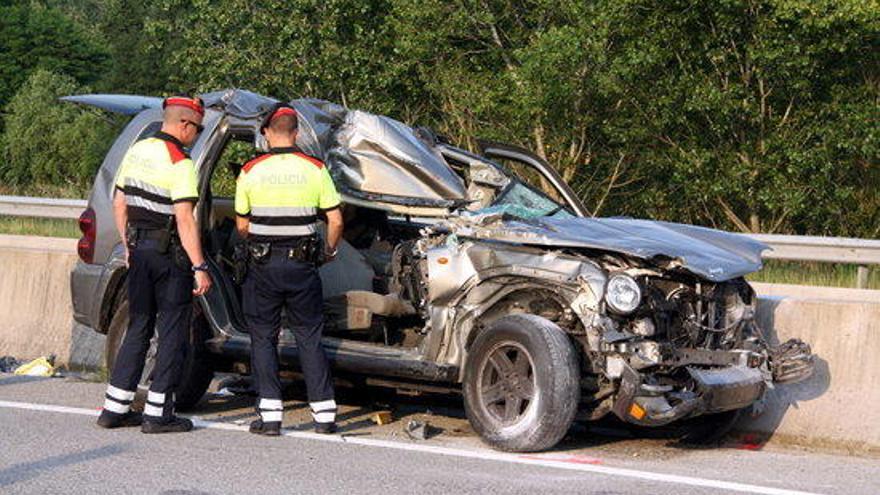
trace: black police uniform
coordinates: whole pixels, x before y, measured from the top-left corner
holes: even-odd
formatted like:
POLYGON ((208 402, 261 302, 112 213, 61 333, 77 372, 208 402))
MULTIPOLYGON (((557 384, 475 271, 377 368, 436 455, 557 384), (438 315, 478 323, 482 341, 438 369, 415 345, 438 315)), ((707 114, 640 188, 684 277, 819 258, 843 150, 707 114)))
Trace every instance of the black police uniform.
POLYGON ((116 187, 125 193, 128 217, 129 269, 127 278, 130 321, 127 332, 117 354, 105 398, 103 416, 99 423, 103 426, 118 426, 113 423, 114 416, 129 416, 131 403, 143 372, 145 357, 155 328, 158 335, 158 349, 143 415, 145 433, 149 423, 162 424, 182 421, 174 416, 174 390, 179 380, 192 309, 193 273, 187 257, 170 231, 175 224, 173 204, 182 201, 196 202, 198 198, 196 171, 192 161, 185 153, 181 142, 169 134, 159 132, 154 136, 138 142, 127 153, 117 177, 116 187), (176 250, 178 262, 173 259, 176 250))
POLYGON ((249 217, 249 244, 253 253, 262 247, 267 254, 259 259, 252 257, 243 287, 243 308, 251 337, 252 355, 252 371, 259 394, 257 406, 263 423, 255 422, 255 428, 271 424, 277 433, 282 418, 283 408, 278 366, 277 349, 283 307, 294 334, 311 408, 318 431, 332 430, 335 420, 336 406, 328 362, 321 341, 323 329, 323 306, 321 281, 313 254, 321 248, 316 233, 318 211, 338 208, 340 200, 329 174, 321 161, 303 154, 294 148, 276 148, 244 165, 237 181, 235 208, 238 215, 249 217))

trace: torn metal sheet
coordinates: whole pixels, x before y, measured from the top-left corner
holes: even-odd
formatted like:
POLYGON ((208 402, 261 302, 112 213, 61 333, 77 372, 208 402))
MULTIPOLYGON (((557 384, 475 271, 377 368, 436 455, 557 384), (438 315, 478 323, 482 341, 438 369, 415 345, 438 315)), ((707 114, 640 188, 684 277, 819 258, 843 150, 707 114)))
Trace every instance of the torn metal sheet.
POLYGON ((221 111, 229 115, 243 119, 254 118, 261 118, 278 100, 245 90, 237 89, 228 89, 199 95, 203 102, 206 108, 221 111))
POLYGON ((463 179, 456 174, 438 151, 416 136, 411 127, 390 118, 359 111, 351 111, 346 114, 344 122, 333 135, 333 144, 327 156, 327 161, 336 178, 348 187, 365 193, 438 200, 462 200, 466 198, 466 189, 463 179))

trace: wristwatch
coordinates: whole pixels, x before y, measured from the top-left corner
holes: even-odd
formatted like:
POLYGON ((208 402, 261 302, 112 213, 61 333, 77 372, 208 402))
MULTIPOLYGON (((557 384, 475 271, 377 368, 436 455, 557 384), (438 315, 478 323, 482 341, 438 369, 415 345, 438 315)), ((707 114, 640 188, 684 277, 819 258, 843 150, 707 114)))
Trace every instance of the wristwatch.
POLYGON ((329 258, 332 258, 336 256, 338 252, 338 248, 335 248, 331 250, 328 247, 325 251, 325 256, 329 258))
POLYGON ((202 264, 198 265, 193 265, 192 267, 192 271, 195 272, 201 271, 203 272, 207 272, 208 270, 208 266, 207 262, 203 262, 202 264))

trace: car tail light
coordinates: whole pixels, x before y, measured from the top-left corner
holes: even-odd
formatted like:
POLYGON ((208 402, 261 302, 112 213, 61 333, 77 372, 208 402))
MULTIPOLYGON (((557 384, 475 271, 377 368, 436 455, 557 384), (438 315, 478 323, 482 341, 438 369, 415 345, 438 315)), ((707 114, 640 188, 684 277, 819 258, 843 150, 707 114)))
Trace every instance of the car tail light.
POLYGON ((94 256, 96 236, 96 217, 93 208, 87 208, 79 218, 79 227, 83 235, 80 239, 77 246, 78 255, 83 262, 92 264, 94 261, 94 256))

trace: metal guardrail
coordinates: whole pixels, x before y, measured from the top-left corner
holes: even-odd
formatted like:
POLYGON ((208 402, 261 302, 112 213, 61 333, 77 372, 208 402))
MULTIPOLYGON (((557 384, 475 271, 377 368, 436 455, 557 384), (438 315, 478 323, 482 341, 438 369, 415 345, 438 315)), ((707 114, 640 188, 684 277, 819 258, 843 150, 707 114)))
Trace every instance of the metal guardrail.
MULTIPOLYGON (((854 264, 858 265, 857 276, 857 288, 867 288, 869 265, 880 265, 880 240, 810 236, 801 236, 766 234, 742 234, 769 245, 774 249, 764 253, 764 259, 771 259, 854 264)), ((77 219, 87 205, 86 200, 7 196, 0 196, 0 215, 25 216, 36 217, 77 219)))
POLYGON ((771 259, 854 264, 858 265, 856 280, 856 287, 863 289, 868 287, 869 265, 880 265, 880 240, 810 236, 801 236, 766 234, 744 234, 751 238, 765 243, 772 247, 773 251, 768 251, 763 254, 763 259, 771 259))
POLYGON ((14 196, 0 196, 0 215, 21 216, 47 218, 77 219, 87 206, 87 201, 75 199, 61 199, 14 196))

